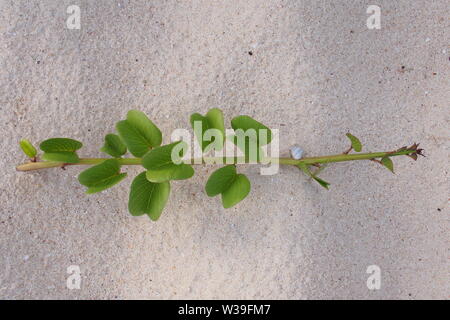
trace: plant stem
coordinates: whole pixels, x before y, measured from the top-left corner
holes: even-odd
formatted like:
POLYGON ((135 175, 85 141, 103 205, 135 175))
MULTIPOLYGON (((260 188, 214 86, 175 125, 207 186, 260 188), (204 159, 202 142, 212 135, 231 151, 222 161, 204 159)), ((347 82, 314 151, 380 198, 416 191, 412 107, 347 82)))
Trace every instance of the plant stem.
MULTIPOLYGON (((264 163, 278 163, 282 165, 296 165, 303 163, 310 165, 338 162, 360 160, 371 160, 377 158, 382 158, 386 156, 394 156, 409 155, 415 153, 416 149, 407 149, 403 150, 386 152, 362 153, 352 154, 340 154, 315 157, 306 157, 299 160, 288 158, 267 158, 264 163)), ((98 164, 110 158, 80 158, 79 163, 64 163, 52 161, 41 161, 24 163, 15 168, 19 171, 27 171, 58 167, 65 167, 71 165, 93 165, 98 164)), ((243 157, 205 157, 203 158, 186 160, 185 163, 195 164, 205 164, 215 162, 230 164, 243 164, 249 162, 245 162, 243 157)), ((119 163, 122 165, 141 165, 143 159, 139 158, 118 158, 119 163)))
MULTIPOLYGON (((80 158, 80 161, 76 163, 65 163, 53 161, 46 161, 30 162, 22 164, 15 168, 19 171, 29 171, 42 169, 49 168, 60 167, 64 167, 74 165, 93 165, 98 164, 110 158, 80 158)), ((118 160, 121 165, 141 165, 141 158, 120 158, 116 160, 118 160)))
POLYGON ((395 156, 408 155, 416 152, 417 150, 407 149, 402 151, 382 152, 367 153, 347 154, 340 154, 327 156, 313 157, 309 157, 298 160, 287 158, 280 158, 279 161, 280 164, 297 165, 302 162, 308 165, 326 163, 339 162, 359 160, 370 160, 376 158, 382 158, 386 156, 395 156))

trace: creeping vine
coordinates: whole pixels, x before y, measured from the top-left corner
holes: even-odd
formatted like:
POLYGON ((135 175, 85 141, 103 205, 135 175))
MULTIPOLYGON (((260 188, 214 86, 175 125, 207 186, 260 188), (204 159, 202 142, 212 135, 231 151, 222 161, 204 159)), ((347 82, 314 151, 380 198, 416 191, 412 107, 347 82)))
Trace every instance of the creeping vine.
POLYGON ((237 116, 231 120, 231 126, 234 130, 232 136, 226 136, 223 113, 220 109, 213 108, 205 116, 197 113, 192 115, 190 121, 202 152, 202 157, 183 159, 188 149, 185 141, 178 141, 162 146, 162 134, 158 127, 142 112, 137 110, 130 110, 125 120, 119 121, 116 125, 117 134, 112 133, 105 136, 104 143, 100 150, 110 156, 109 158, 80 158, 76 152, 83 146, 81 142, 67 138, 51 138, 40 143, 39 147, 43 154, 39 155, 35 147, 26 139, 20 140, 20 147, 29 158, 29 162, 17 166, 17 171, 27 171, 58 167, 64 168, 74 165, 90 165, 91 167, 81 172, 78 177, 79 182, 86 187, 88 194, 100 192, 117 184, 127 177, 127 173, 121 171, 121 167, 127 165, 141 165, 145 170, 135 177, 131 185, 128 206, 129 212, 135 216, 146 214, 154 221, 159 218, 167 202, 170 192, 170 181, 188 179, 194 175, 193 165, 210 164, 226 164, 213 172, 207 181, 205 188, 206 194, 211 197, 220 195, 224 209, 232 207, 244 199, 250 192, 251 184, 247 176, 237 171, 237 165, 244 163, 250 164, 271 163, 294 166, 328 190, 330 184, 317 175, 330 163, 360 160, 369 160, 381 165, 394 172, 392 157, 399 156, 407 156, 415 160, 424 153, 416 143, 408 147, 403 147, 392 151, 361 153, 362 145, 359 139, 349 133, 350 147, 341 154, 312 157, 302 157, 303 151, 298 147, 291 149, 291 158, 271 158, 265 155, 262 147, 271 143, 273 135, 269 128, 248 116, 237 116), (242 152, 242 156, 224 156, 206 157, 207 153, 221 151, 224 147, 226 140, 233 142, 242 152), (127 152, 134 157, 124 157, 127 152))

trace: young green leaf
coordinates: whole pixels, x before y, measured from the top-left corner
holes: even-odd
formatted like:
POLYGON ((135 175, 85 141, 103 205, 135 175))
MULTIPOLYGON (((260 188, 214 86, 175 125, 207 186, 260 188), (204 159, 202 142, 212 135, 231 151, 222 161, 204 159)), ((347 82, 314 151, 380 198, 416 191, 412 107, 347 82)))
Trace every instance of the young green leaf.
POLYGON ((40 149, 45 152, 42 157, 45 161, 55 161, 65 163, 79 163, 79 158, 75 151, 82 147, 82 143, 76 140, 71 139, 67 138, 51 138, 40 143, 40 149))
POLYGON ((252 129, 256 131, 256 137, 258 146, 262 146, 270 143, 272 139, 272 133, 270 129, 261 123, 248 116, 242 115, 236 117, 231 120, 231 125, 234 130, 242 129, 245 132, 252 129), (261 137, 267 138, 261 141, 261 137))
POLYGON ((186 142, 180 141, 174 143, 156 148, 148 152, 142 159, 142 166, 148 170, 146 174, 148 180, 155 183, 158 183, 171 180, 182 180, 190 178, 194 175, 194 170, 191 165, 181 163, 177 164, 174 161, 178 162, 184 155, 184 151, 187 146, 186 142), (178 158, 176 160, 172 157, 178 158))
POLYGON ((135 110, 130 110, 127 114, 127 120, 119 121, 116 125, 116 128, 120 136, 132 154, 137 157, 141 157, 149 151, 150 149, 161 145, 162 139, 161 131, 156 126, 143 112, 135 110))
POLYGON ((191 165, 185 164, 181 164, 179 165, 175 165, 170 167, 168 166, 164 167, 157 170, 148 170, 146 174, 147 179, 152 182, 157 183, 173 180, 183 180, 191 178, 194 174, 194 170, 191 165))
POLYGON ((29 158, 35 158, 37 154, 37 151, 30 141, 26 139, 22 139, 19 143, 22 150, 29 158))
POLYGON ((221 110, 217 108, 214 108, 209 110, 205 117, 200 114, 196 113, 192 114, 190 120, 191 125, 194 130, 194 133, 201 146, 203 152, 210 145, 214 143, 214 141, 203 140, 207 131, 211 129, 215 129, 220 136, 214 136, 215 139, 221 139, 216 145, 216 150, 221 150, 223 146, 225 139, 225 131, 223 114, 221 110))
POLYGON ((322 186, 328 190, 329 188, 330 183, 327 182, 313 174, 309 169, 307 165, 303 163, 300 163, 296 166, 301 170, 308 176, 312 178, 322 186))
POLYGON ((47 153, 62 152, 74 152, 82 147, 82 143, 76 140, 71 139, 67 138, 51 138, 41 142, 40 147, 41 150, 47 153))
POLYGON ((391 159, 390 158, 386 156, 381 159, 381 164, 385 166, 387 168, 393 173, 394 173, 393 163, 391 159))
POLYGON ((133 180, 130 191, 128 207, 129 211, 133 216, 137 216, 145 214, 148 214, 151 220, 156 221, 160 216, 167 202, 170 192, 170 186, 169 182, 157 183, 153 183, 147 180, 146 176, 146 172, 142 172, 133 180))
POLYGON ((329 185, 331 184, 318 177, 314 175, 311 177, 316 181, 323 187, 326 189, 329 189, 329 185))
POLYGON ((212 173, 207 182, 205 188, 207 195, 211 197, 215 196, 223 192, 228 189, 236 177, 236 167, 233 165, 228 165, 217 170, 212 173))
POLYGON ((235 131, 234 135, 227 137, 244 153, 246 162, 256 162, 261 160, 265 155, 260 147, 270 143, 272 139, 272 133, 269 128, 259 122, 248 116, 239 116, 232 119, 231 123, 232 127, 235 131))
POLYGON ((346 134, 346 135, 349 139, 351 141, 351 145, 353 149, 357 152, 360 152, 362 149, 362 145, 359 139, 351 134, 349 133, 346 134))
POLYGON ((228 165, 213 172, 207 182, 205 188, 207 195, 211 197, 221 194, 222 196, 222 203, 225 208, 229 208, 235 205, 244 199, 250 191, 250 182, 245 175, 236 173, 236 169, 234 165, 228 165))
POLYGON ((78 163, 80 160, 78 156, 75 152, 65 151, 62 151, 58 152, 46 152, 42 155, 42 159, 48 161, 52 161, 64 163, 78 163))
POLYGON ((111 187, 123 180, 127 175, 126 173, 120 173, 120 166, 119 162, 115 159, 108 159, 103 162, 88 169, 84 171, 79 174, 78 179, 80 183, 88 188, 86 193, 90 194, 102 191, 111 187))
POLYGON ((104 146, 99 150, 110 155, 113 157, 118 158, 125 154, 127 152, 127 148, 126 146, 118 135, 112 134, 107 134, 105 137, 105 141, 104 146))
POLYGON ((246 176, 242 174, 238 174, 235 178, 231 184, 222 194, 222 203, 224 208, 229 208, 235 205, 241 201, 249 194, 251 186, 249 180, 246 176))
POLYGON ((245 160, 247 162, 257 162, 262 160, 264 156, 264 153, 260 145, 258 145, 257 141, 250 136, 250 138, 243 130, 238 130, 234 134, 227 137, 230 141, 234 143, 244 154, 245 160))

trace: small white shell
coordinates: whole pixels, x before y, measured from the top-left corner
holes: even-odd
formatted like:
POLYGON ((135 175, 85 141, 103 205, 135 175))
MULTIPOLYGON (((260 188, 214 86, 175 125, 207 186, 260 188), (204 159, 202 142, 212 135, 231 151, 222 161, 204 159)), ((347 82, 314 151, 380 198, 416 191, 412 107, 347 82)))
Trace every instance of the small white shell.
POLYGON ((291 147, 290 150, 291 157, 296 160, 298 160, 302 158, 304 153, 304 151, 300 146, 296 145, 295 145, 291 147))

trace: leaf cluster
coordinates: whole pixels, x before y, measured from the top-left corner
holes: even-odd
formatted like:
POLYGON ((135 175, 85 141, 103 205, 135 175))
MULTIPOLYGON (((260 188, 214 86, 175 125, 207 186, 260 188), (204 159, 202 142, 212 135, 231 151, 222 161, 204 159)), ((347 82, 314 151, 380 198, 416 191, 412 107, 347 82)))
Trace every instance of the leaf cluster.
MULTIPOLYGON (((131 183, 128 206, 130 213, 135 216, 147 214, 152 220, 158 220, 169 198, 171 187, 171 181, 190 179, 194 174, 194 170, 191 164, 184 162, 183 158, 188 148, 187 143, 183 141, 178 141, 162 146, 162 134, 160 130, 142 111, 132 110, 127 113, 126 119, 117 122, 116 126, 117 133, 110 133, 105 136, 103 145, 99 150, 111 157, 98 164, 94 165, 80 173, 78 177, 79 182, 88 189, 86 193, 90 194, 99 192, 112 187, 126 178, 128 174, 121 171, 122 159, 128 152, 140 159, 142 166, 145 170, 136 176, 131 183)), ((249 194, 251 186, 249 179, 243 174, 237 172, 235 165, 226 165, 213 172, 207 181, 205 189, 208 196, 213 197, 221 194, 223 208, 229 208, 234 206, 244 199, 249 194)), ((224 146, 226 140, 223 112, 219 109, 215 108, 210 110, 204 115, 197 113, 192 114, 190 121, 196 137, 203 152, 220 151, 224 146)), ((272 136, 270 129, 248 116, 239 116, 231 119, 231 125, 235 132, 231 139, 241 149, 248 159, 252 159, 250 143, 256 144, 258 149, 258 158, 253 160, 257 161, 263 155, 260 147, 271 142, 272 136), (256 131, 256 135, 249 136, 242 140, 237 138, 251 130, 256 131)), ((74 164, 80 162, 77 152, 82 146, 81 142, 66 138, 54 138, 43 141, 40 145, 40 149, 45 152, 42 156, 43 160, 60 162, 64 164, 74 164)), ((19 143, 23 151, 31 158, 36 157, 37 152, 28 140, 23 140, 19 143)))

